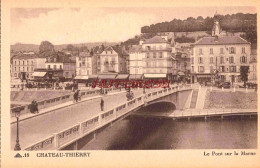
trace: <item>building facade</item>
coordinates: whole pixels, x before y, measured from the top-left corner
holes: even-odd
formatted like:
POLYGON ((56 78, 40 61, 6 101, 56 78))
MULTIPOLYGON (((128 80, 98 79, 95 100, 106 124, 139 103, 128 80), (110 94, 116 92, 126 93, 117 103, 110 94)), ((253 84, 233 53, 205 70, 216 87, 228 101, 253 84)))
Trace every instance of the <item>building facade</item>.
POLYGON ((248 80, 250 82, 257 83, 257 50, 252 50, 251 52, 251 56, 250 60, 249 64, 250 63, 249 73, 248 80))
POLYGON ((108 46, 110 47, 106 47, 102 53, 100 55, 100 73, 127 73, 126 62, 128 56, 129 56, 127 52, 120 46, 108 46))
POLYGON ((48 57, 45 63, 45 68, 50 71, 53 71, 54 74, 62 74, 58 76, 54 76, 52 77, 59 78, 74 78, 76 74, 76 62, 71 60, 68 56, 60 52, 56 52, 58 53, 53 53, 52 55, 48 57))
POLYGON ((129 73, 132 74, 143 74, 143 64, 144 54, 142 50, 142 45, 135 45, 131 47, 129 51, 129 73))
POLYGON ((90 52, 80 52, 78 56, 76 58, 76 75, 79 76, 87 76, 92 75, 93 70, 92 59, 92 54, 91 56, 90 52))
MULTIPOLYGON (((251 50, 251 46, 249 42, 238 36, 223 36, 218 32, 214 32, 211 34, 215 36, 204 37, 199 40, 194 44, 193 53, 191 57, 191 64, 192 82, 203 81, 215 81, 217 80, 235 82, 240 82, 240 66, 249 66, 249 62, 251 50)), ((218 21, 218 17, 215 17, 215 23, 212 31, 220 31, 220 26, 218 21)))
POLYGON ((168 80, 172 80, 173 72, 173 68, 174 60, 172 56, 172 50, 171 46, 169 42, 163 38, 159 36, 154 36, 153 38, 145 40, 142 44, 143 58, 143 70, 144 76, 153 76, 155 79, 157 75, 159 79, 160 78, 167 78, 168 80))
POLYGON ((35 69, 41 68, 45 68, 45 64, 46 58, 42 58, 37 55, 33 53, 26 54, 25 52, 25 54, 21 54, 13 56, 12 60, 12 64, 11 68, 12 68, 11 74, 11 78, 19 78, 24 80, 27 79, 32 78, 32 75, 35 69))

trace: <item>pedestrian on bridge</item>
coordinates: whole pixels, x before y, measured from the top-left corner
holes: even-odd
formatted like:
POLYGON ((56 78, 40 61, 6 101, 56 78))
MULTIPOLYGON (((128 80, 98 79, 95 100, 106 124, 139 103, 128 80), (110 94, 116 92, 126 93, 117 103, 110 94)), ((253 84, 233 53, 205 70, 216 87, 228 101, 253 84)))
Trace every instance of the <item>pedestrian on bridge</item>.
POLYGON ((78 89, 74 94, 74 99, 77 103, 79 96, 79 94, 78 89))
POLYGON ((102 97, 101 99, 101 104, 100 102, 101 110, 102 111, 104 111, 104 101, 102 97))

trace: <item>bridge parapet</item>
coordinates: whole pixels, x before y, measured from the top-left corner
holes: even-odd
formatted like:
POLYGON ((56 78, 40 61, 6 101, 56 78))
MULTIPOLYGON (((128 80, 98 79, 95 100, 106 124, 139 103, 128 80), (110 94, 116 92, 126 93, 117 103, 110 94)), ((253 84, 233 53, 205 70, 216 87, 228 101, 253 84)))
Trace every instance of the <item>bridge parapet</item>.
POLYGON ((25 150, 43 150, 58 149, 62 149, 62 148, 94 131, 123 116, 129 112, 143 105, 144 105, 145 101, 150 101, 178 91, 189 89, 192 87, 188 85, 180 87, 181 86, 174 86, 160 90, 154 91, 138 97, 124 103, 114 108, 110 109, 95 116, 87 120, 80 122, 77 124, 73 126, 63 130, 43 140, 36 143, 25 148, 25 150))
MULTIPOLYGON (((74 93, 70 93, 65 95, 43 100, 37 101, 39 110, 50 107, 60 104, 65 103, 71 101, 75 100, 74 99, 73 97, 74 93)), ((81 98, 85 98, 91 96, 95 96, 100 95, 100 90, 98 89, 94 89, 96 90, 86 90, 80 91, 80 94, 81 98)), ((30 113, 30 105, 23 105, 18 107, 24 107, 24 109, 19 113, 22 114, 30 113)), ((10 111, 11 113, 11 117, 14 117, 15 115, 15 114, 11 112, 17 107, 12 107, 10 111)), ((119 89, 117 88, 108 88, 104 90, 110 91, 117 90, 119 89)))

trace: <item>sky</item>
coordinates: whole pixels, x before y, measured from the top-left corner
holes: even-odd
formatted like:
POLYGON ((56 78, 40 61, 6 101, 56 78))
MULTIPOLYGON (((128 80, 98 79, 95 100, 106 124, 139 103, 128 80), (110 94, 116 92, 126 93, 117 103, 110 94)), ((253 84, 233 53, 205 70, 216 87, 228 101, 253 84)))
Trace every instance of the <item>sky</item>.
POLYGON ((11 43, 39 44, 43 41, 46 40, 56 45, 61 44, 72 44, 90 42, 121 42, 133 37, 141 33, 141 27, 161 22, 174 20, 174 18, 179 19, 185 19, 189 17, 193 17, 197 18, 199 16, 205 17, 209 16, 212 17, 216 12, 223 15, 227 14, 242 13, 256 13, 256 8, 252 7, 196 7, 189 8, 180 7, 176 8, 11 8, 11 43))

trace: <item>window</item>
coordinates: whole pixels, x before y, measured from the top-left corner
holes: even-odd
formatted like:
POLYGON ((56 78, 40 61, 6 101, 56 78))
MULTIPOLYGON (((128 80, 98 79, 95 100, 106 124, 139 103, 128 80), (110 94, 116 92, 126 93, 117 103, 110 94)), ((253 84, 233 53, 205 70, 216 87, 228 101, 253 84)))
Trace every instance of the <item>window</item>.
POLYGON ((236 72, 236 66, 230 66, 230 72, 236 72))
POLYGON ((199 57, 199 61, 198 59, 199 63, 203 63, 203 58, 201 57, 199 57))
POLYGON ((24 60, 22 65, 26 65, 24 63, 24 60))
POLYGON ((56 65, 54 65, 54 70, 56 70, 56 65))
POLYGON ((29 67, 27 67, 27 71, 29 71, 29 67))
POLYGON ((87 75, 89 75, 89 70, 87 70, 87 75))
POLYGON ((62 65, 60 65, 60 69, 62 69, 62 65))
POLYGON ((247 58, 244 56, 243 56, 239 59, 241 59, 240 62, 242 63, 246 63, 247 62, 247 58))
POLYGON ((33 61, 31 61, 31 65, 33 65, 33 61))
POLYGON ((213 64, 213 57, 210 57, 210 63, 213 64))
POLYGON ((220 63, 223 64, 224 64, 224 57, 220 57, 220 63))
POLYGON ((81 63, 79 63, 79 67, 81 67, 81 63))
POLYGON ((199 50, 199 54, 202 55, 203 53, 201 47, 199 50))
POLYGON ((213 54, 213 48, 210 48, 210 54, 213 54))
POLYGON ((81 61, 81 57, 79 57, 79 61, 81 61))
POLYGON ((15 64, 16 66, 16 62, 15 60, 15 64))
POLYGON ((220 67, 221 72, 225 72, 225 67, 223 66, 220 67))
POLYGON ((16 72, 16 67, 14 67, 14 68, 16 72))
POLYGON ((213 73, 214 69, 213 70, 213 66, 210 66, 210 72, 213 73))
POLYGON ((138 74, 138 69, 135 69, 135 74, 138 74))
POLYGON ((146 57, 149 58, 150 57, 149 53, 146 53, 146 57))
POLYGON ((235 48, 234 47, 230 47, 230 54, 235 54, 236 52, 235 53, 235 48))
POLYGON ((245 47, 242 47, 242 52, 244 55, 245 51, 245 47))
POLYGON ((194 72, 194 66, 192 66, 192 72, 194 72))
POLYGON ((199 66, 199 72, 204 72, 204 66, 199 66))
POLYGON ((224 49, 222 48, 220 48, 220 54, 224 54, 224 49))
POLYGON ((156 53, 153 53, 153 58, 156 58, 156 53))
POLYGON ((230 57, 229 59, 229 63, 234 63, 234 57, 230 57))
POLYGON ((194 64, 194 57, 192 57, 191 60, 191 64, 194 64))
POLYGON ((160 59, 161 58, 163 57, 163 53, 161 51, 159 54, 160 59))
POLYGON ((111 55, 113 52, 114 51, 111 51, 111 55))
POLYGON ((29 61, 27 61, 27 65, 29 65, 29 61))

